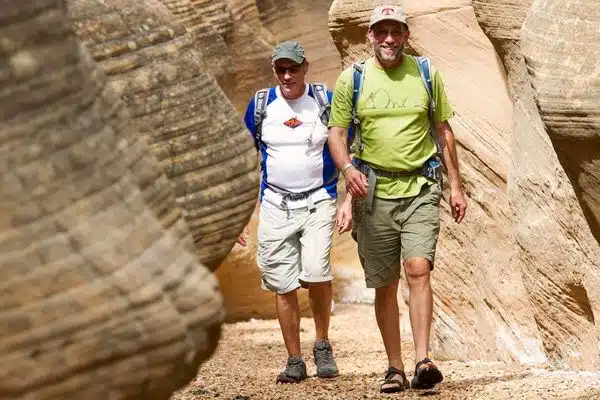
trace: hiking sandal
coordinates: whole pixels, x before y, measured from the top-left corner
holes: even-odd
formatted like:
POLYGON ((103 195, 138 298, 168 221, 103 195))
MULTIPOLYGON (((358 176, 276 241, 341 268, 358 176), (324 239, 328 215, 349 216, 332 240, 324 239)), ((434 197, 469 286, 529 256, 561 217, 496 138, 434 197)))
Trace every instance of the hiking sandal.
POLYGON ((404 372, 400 370, 393 367, 389 367, 386 373, 384 382, 380 385, 380 393, 395 393, 404 391, 410 387, 409 383, 404 372))
POLYGON ((441 372, 429 358, 425 358, 416 364, 415 373, 412 379, 411 384, 412 389, 432 389, 439 383, 443 380, 443 376, 441 372), (426 365, 423 367, 421 366, 426 365))

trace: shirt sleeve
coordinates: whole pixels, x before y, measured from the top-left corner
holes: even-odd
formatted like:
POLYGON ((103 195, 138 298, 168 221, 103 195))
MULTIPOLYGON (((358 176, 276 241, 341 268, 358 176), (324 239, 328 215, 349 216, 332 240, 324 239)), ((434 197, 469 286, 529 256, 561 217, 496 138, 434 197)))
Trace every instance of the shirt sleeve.
POLYGON ((434 117, 436 123, 444 122, 454 116, 454 111, 449 101, 447 96, 442 78, 438 71, 432 65, 431 70, 432 74, 432 78, 433 94, 436 105, 436 109, 434 117))
POLYGON ((331 112, 331 116, 329 122, 328 127, 335 127, 348 128, 352 118, 352 94, 353 90, 352 73, 352 68, 348 68, 341 73, 337 79, 333 93, 331 112))
POLYGON ((245 124, 247 128, 250 132, 253 137, 255 137, 256 131, 254 120, 254 118, 255 102, 254 97, 253 96, 247 107, 244 119, 245 124))

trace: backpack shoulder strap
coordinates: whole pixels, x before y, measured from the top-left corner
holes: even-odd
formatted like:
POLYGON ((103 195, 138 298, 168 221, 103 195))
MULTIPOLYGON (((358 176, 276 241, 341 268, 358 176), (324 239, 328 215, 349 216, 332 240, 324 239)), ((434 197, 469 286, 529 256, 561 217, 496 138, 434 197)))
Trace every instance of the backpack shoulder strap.
POLYGON ((416 59, 418 63, 419 71, 421 78, 429 96, 429 110, 428 114, 430 122, 430 133, 434 142, 436 146, 437 151, 441 154, 441 149, 437 137, 435 130, 434 114, 436 109, 436 104, 433 93, 433 86, 431 76, 431 65, 430 61, 427 57, 423 56, 417 56, 416 59))
POLYGON ((314 83, 310 84, 313 94, 318 104, 319 108, 319 116, 323 125, 327 126, 329 121, 331 105, 327 93, 327 88, 325 83, 314 83))
POLYGON ((430 61, 427 57, 423 56, 417 56, 416 58, 418 63, 420 75, 423 82, 428 93, 430 101, 430 116, 432 116, 435 111, 436 105, 435 100, 433 94, 433 89, 431 77, 431 65, 430 61))
POLYGON ((256 148, 259 150, 262 142, 262 125, 263 121, 266 116, 266 108, 268 100, 269 88, 264 88, 255 92, 254 101, 254 114, 255 136, 254 134, 256 148))
POLYGON ((349 142, 353 142, 356 141, 356 145, 350 145, 350 151, 359 153, 363 150, 360 125, 360 121, 358 117, 357 104, 359 98, 363 87, 365 76, 365 70, 366 60, 360 61, 352 64, 352 70, 353 74, 352 83, 353 92, 352 97, 351 122, 351 135, 349 142))
POLYGON ((352 64, 353 72, 353 86, 352 107, 354 113, 356 110, 357 102, 361 92, 364 81, 365 60, 360 61, 352 64))

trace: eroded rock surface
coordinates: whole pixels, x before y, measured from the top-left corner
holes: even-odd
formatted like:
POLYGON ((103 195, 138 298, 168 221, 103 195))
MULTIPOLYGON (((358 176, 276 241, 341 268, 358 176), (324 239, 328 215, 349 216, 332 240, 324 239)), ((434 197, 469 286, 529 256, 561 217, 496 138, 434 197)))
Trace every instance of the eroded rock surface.
MULTIPOLYGON (((480 25, 493 42, 506 70, 508 87, 514 107, 509 193, 511 207, 515 214, 516 247, 510 264, 519 264, 546 354, 558 366, 586 369, 598 369, 598 328, 597 323, 600 289, 598 274, 600 263, 600 250, 587 224, 568 177, 559 161, 566 153, 575 158, 580 156, 580 146, 572 145, 568 152, 566 147, 552 146, 548 133, 552 132, 551 139, 574 140, 569 132, 580 131, 578 118, 559 118, 560 113, 568 113, 566 104, 571 102, 576 109, 582 104, 590 107, 589 97, 580 98, 581 81, 591 78, 585 75, 577 78, 578 70, 573 70, 573 81, 557 81, 553 74, 543 77, 544 69, 553 57, 573 51, 573 60, 580 59, 577 46, 566 46, 562 52, 556 49, 562 42, 553 41, 553 31, 548 31, 549 25, 538 20, 543 15, 552 18, 554 31, 577 14, 568 17, 554 6, 526 0, 508 2, 472 1, 480 25), (550 102, 555 89, 550 90, 549 86, 560 87, 572 87, 550 102), (542 52, 547 52, 547 61, 541 61, 542 52), (528 54, 529 66, 525 63, 524 50, 528 54), (553 111, 547 111, 551 102, 553 111)), ((592 39, 591 33, 584 23, 578 31, 580 44, 592 39)), ((563 8, 576 10, 585 3, 591 7, 592 2, 562 1, 563 8)), ((589 51, 598 54, 591 40, 589 51)), ((594 131, 590 125, 588 134, 594 131)))
MULTIPOLYGON (((192 10, 192 4, 178 0, 178 18, 161 1, 78 0, 68 3, 69 14, 78 35, 105 72, 113 88, 121 95, 131 114, 132 123, 148 142, 174 187, 178 205, 182 208, 187 223, 192 233, 200 261, 214 270, 229 252, 253 209, 258 189, 258 172, 254 147, 248 133, 235 109, 206 66, 214 64, 212 59, 205 59, 201 48, 195 39, 201 33, 188 31, 180 20, 186 6, 192 10)), ((198 18, 204 16, 219 34, 230 26, 228 15, 222 15, 224 7, 214 9, 208 1, 198 18)))
POLYGON ((600 241, 600 67, 597 62, 600 52, 600 9, 597 2, 590 0, 579 0, 561 1, 534 1, 522 28, 521 47, 528 70, 528 74, 535 94, 536 104, 560 162, 571 182, 592 232, 600 241))
POLYGON ((0 243, 0 399, 168 399, 172 392, 194 376, 201 361, 206 360, 216 348, 223 316, 222 301, 214 276, 196 260, 191 234, 174 202, 172 188, 145 141, 128 122, 131 117, 69 25, 63 1, 45 2, 1 2, 0 49, 0 243))

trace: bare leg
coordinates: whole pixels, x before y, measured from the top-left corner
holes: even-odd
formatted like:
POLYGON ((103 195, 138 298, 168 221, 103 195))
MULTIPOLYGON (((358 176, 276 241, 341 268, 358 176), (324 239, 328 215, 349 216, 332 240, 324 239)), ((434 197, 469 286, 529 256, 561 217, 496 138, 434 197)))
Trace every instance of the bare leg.
POLYGON ((409 291, 409 312, 415 347, 415 358, 417 362, 427 357, 429 348, 430 333, 433 313, 433 302, 432 291, 430 283, 430 262, 424 258, 413 258, 405 261, 405 269, 409 291))
POLYGON ((404 367, 401 356, 401 343, 399 321, 399 311, 397 299, 398 279, 395 282, 380 288, 376 288, 375 303, 375 309, 376 319, 382 336, 388 359, 389 366, 394 367, 400 370, 404 370, 404 367))
POLYGON ((292 291, 284 294, 276 294, 276 306, 277 314, 285 345, 289 356, 301 356, 300 341, 300 314, 297 296, 297 290, 292 291))
POLYGON ((315 283, 310 283, 309 294, 309 300, 314 319, 316 334, 316 340, 328 340, 328 333, 331 311, 332 289, 331 281, 327 282, 315 283))

